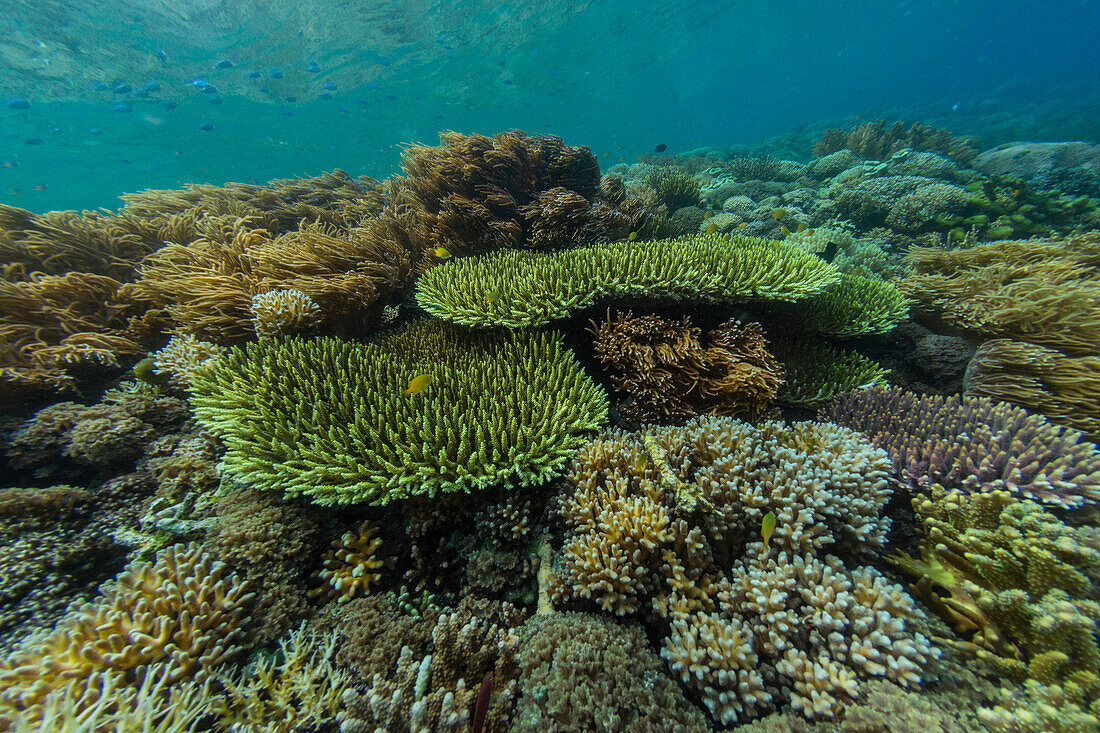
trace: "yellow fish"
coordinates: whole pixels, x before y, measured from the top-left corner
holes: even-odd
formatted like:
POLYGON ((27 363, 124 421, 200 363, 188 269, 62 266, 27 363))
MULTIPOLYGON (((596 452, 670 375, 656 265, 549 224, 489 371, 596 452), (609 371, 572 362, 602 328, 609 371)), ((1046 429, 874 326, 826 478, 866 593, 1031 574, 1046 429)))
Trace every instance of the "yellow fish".
POLYGON ((489 303, 493 303, 497 302, 500 298, 501 294, 499 290, 492 290, 486 297, 486 301, 489 303))
POLYGON ((737 227, 737 229, 742 229, 747 227, 748 226, 747 222, 741 222, 737 227))
POLYGON ((782 233, 786 236, 791 234, 790 230, 785 226, 781 226, 780 228, 782 233))
POLYGON ((451 252, 447 248, 440 246, 433 248, 432 252, 435 256, 441 260, 446 260, 452 257, 451 252))
POLYGON ((777 519, 775 514, 769 511, 763 518, 761 530, 761 535, 763 539, 765 553, 769 552, 769 541, 775 529, 777 519))
POLYGON ((806 230, 806 234, 811 236, 813 235, 815 230, 813 228, 809 228, 806 230))
POLYGON ((432 374, 421 374, 411 379, 404 393, 407 396, 415 395, 428 387, 434 378, 432 374))
POLYGON ((708 226, 707 231, 708 234, 712 234, 716 232, 718 227, 715 223, 712 223, 708 226))
POLYGON ((710 211, 706 211, 704 214, 704 220, 708 219, 711 215, 711 213, 710 211))
POLYGON ((800 222, 796 228, 797 232, 801 233, 806 231, 807 227, 805 223, 804 222, 800 222))
POLYGON ((633 241, 635 240, 637 236, 637 232, 635 231, 630 232, 630 233, 628 237, 628 241, 633 241))
POLYGON ((786 216, 787 212, 785 209, 775 209, 772 215, 773 219, 777 220, 781 219, 786 216))

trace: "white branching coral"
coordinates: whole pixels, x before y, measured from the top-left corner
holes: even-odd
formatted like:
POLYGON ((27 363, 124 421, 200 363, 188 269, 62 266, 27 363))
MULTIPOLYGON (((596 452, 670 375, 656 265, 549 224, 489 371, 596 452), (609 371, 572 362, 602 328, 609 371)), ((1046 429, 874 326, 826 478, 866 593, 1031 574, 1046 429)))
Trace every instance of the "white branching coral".
POLYGON ((275 290, 253 296, 250 307, 255 333, 261 338, 295 334, 303 332, 317 325, 322 315, 321 309, 305 292, 289 289, 287 290, 275 290))
POLYGON ((169 386, 175 389, 184 390, 189 386, 195 373, 215 360, 228 351, 225 347, 200 340, 193 335, 186 334, 182 335, 173 335, 165 346, 152 354, 155 372, 166 375, 169 386))

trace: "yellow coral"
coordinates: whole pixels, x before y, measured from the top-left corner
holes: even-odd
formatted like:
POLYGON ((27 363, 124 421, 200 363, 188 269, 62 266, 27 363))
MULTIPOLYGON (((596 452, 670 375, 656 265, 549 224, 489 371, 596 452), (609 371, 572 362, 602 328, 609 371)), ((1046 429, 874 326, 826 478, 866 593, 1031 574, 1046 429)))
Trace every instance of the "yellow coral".
POLYGON ((362 523, 357 532, 348 532, 332 544, 333 549, 327 553, 319 577, 325 585, 310 592, 313 597, 335 597, 337 601, 342 603, 362 595, 370 595, 372 584, 378 584, 382 574, 376 571, 383 567, 386 562, 377 555, 382 543, 372 522, 367 521, 362 523))

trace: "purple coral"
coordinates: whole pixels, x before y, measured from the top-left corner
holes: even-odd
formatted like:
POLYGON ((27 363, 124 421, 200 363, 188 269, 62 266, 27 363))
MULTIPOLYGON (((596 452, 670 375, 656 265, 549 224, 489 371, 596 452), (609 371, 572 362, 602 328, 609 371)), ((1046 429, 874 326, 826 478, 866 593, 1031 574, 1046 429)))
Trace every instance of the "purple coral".
POLYGON ((927 490, 936 484, 969 492, 986 492, 1005 489, 1042 502, 1071 507, 1100 500, 1100 451, 1077 430, 1048 422, 1044 417, 1015 406, 985 398, 922 396, 897 388, 871 388, 840 395, 818 417, 862 432, 877 446, 889 451, 898 478, 914 490, 927 490))

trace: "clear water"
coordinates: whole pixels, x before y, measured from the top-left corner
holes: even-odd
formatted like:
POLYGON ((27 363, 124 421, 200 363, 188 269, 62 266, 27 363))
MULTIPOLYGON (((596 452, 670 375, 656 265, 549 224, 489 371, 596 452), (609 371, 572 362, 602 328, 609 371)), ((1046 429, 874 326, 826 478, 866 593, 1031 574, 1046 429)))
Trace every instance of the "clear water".
POLYGON ((6 0, 0 1, 0 202, 35 210, 116 208, 123 192, 195 182, 258 181, 337 169, 383 177, 396 172, 402 142, 436 142, 439 130, 490 133, 512 128, 560 135, 570 144, 589 145, 605 168, 667 144, 670 152, 705 146, 754 145, 792 129, 881 117, 917 120, 980 136, 985 145, 1016 139, 1100 140, 1100 4, 1086 0, 1023 1, 823 2, 638 2, 391 2, 295 0, 77 2, 6 0), (153 81, 161 87, 142 99, 134 93, 153 81), (217 87, 216 94, 204 93, 196 78, 217 87), (27 99, 29 109, 11 108, 12 99, 27 99), (133 87, 127 95, 112 90, 121 83, 133 87))

